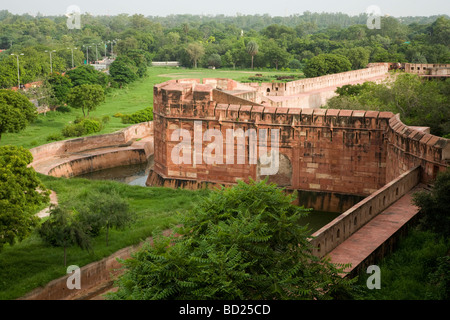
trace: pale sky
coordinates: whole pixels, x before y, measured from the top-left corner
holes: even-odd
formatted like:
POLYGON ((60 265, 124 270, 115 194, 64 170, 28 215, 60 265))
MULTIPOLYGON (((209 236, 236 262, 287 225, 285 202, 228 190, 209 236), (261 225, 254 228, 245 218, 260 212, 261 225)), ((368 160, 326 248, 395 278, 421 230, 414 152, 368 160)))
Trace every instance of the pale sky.
POLYGON ((252 0, 248 1, 238 0, 126 0, 119 1, 115 0, 30 0, 14 1, 10 0, 0 0, 0 10, 7 10, 15 14, 27 13, 34 15, 39 12, 45 15, 64 15, 70 5, 74 5, 80 8, 82 13, 88 12, 94 15, 116 15, 122 13, 127 13, 131 15, 137 13, 147 16, 166 16, 172 14, 222 14, 233 17, 236 13, 247 14, 268 14, 272 16, 284 16, 297 13, 301 15, 304 11, 319 12, 341 12, 353 15, 364 13, 369 6, 374 5, 380 8, 382 15, 386 14, 397 17, 402 16, 427 16, 443 14, 450 15, 450 0, 369 0, 347 0, 343 1, 329 0, 318 1, 310 0, 306 1, 300 0, 252 0))

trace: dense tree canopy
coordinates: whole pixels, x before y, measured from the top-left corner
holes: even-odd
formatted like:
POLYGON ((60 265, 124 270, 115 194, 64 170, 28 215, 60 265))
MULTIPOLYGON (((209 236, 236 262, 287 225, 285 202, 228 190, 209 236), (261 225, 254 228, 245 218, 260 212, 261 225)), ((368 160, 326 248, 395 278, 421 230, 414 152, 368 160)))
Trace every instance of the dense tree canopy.
POLYGON ((365 110, 371 110, 390 111, 396 113, 400 113, 401 120, 406 124, 420 126, 429 126, 432 134, 440 136, 450 137, 450 80, 440 81, 426 80, 416 75, 410 74, 401 74, 396 77, 394 81, 378 84, 370 82, 360 85, 347 85, 337 89, 339 96, 329 99, 327 103, 327 108, 365 110))
MULTIPOLYGON (((106 56, 126 55, 134 61, 140 78, 145 72, 145 65, 152 61, 164 61, 175 60, 187 67, 206 67, 210 65, 210 57, 221 56, 221 67, 244 68, 288 68, 290 61, 300 61, 292 65, 298 69, 307 64, 310 59, 321 54, 338 54, 348 58, 353 69, 364 67, 369 62, 409 62, 450 63, 449 27, 450 19, 446 16, 420 17, 382 17, 383 28, 370 30, 366 27, 367 15, 350 16, 340 13, 316 13, 306 12, 281 18, 267 15, 212 16, 176 15, 165 17, 145 17, 139 14, 132 15, 100 16, 82 15, 82 29, 75 33, 67 29, 65 16, 52 17, 21 15, 15 15, 3 10, 0 16, 0 49, 6 49, 0 55, 0 87, 9 87, 17 85, 17 58, 10 55, 24 53, 19 58, 21 83, 31 82, 46 76, 50 70, 49 51, 56 50, 52 55, 52 67, 54 72, 62 72, 106 56), (258 54, 249 54, 249 42, 255 50, 254 42, 258 45, 258 54)), ((72 78, 74 86, 81 84, 72 78)), ((103 79, 96 84, 106 85, 103 79)), ((214 66, 220 65, 215 61, 214 66)))

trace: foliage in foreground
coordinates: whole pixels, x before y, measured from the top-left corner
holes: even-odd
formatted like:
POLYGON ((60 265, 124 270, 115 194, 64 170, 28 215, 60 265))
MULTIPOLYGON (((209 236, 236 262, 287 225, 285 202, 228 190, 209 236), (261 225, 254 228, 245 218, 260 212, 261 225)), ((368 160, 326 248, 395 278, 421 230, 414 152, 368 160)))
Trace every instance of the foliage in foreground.
POLYGON ((308 231, 306 226, 301 226, 298 222, 299 218, 305 216, 309 210, 291 204, 296 195, 287 195, 273 184, 267 184, 265 181, 258 183, 252 181, 248 184, 241 182, 235 187, 221 190, 213 193, 182 218, 183 226, 175 231, 182 236, 156 237, 153 246, 147 244, 130 259, 123 261, 127 271, 117 282, 119 289, 116 293, 109 294, 109 299, 249 299, 323 299, 346 298, 353 280, 342 279, 339 274, 342 270, 338 269, 327 260, 318 258, 312 255, 312 247, 308 240, 308 231))

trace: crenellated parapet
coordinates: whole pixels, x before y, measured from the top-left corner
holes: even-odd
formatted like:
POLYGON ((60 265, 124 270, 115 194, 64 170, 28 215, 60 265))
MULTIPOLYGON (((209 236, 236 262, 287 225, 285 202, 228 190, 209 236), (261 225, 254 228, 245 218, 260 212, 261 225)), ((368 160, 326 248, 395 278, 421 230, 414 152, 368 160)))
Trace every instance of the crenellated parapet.
MULTIPOLYGON (((245 91, 235 81, 223 79, 207 79, 206 83, 202 83, 197 79, 171 80, 154 87, 155 166, 152 181, 160 185, 178 186, 183 185, 193 187, 207 183, 216 184, 234 184, 237 180, 260 179, 267 178, 281 186, 293 189, 334 192, 364 196, 374 192, 403 173, 418 165, 422 167, 423 181, 432 180, 438 172, 447 168, 450 151, 448 140, 431 135, 422 129, 403 125, 398 116, 390 112, 309 108, 291 108, 267 106, 232 94, 245 91), (276 174, 264 174, 262 156, 271 152, 272 147, 277 149, 279 160, 276 174), (182 140, 180 132, 192 139, 183 145, 188 147, 190 163, 179 163, 174 157, 182 140), (214 163, 196 162, 195 158, 214 149, 215 158, 214 163), (230 140, 226 139, 230 131, 239 133, 230 140), (206 134, 212 130, 216 136, 212 139, 206 134), (195 142, 194 137, 200 138, 200 142, 195 142), (224 151, 234 152, 231 156, 224 151), (233 88, 238 91, 226 91, 233 88), (219 146, 212 142, 219 141, 219 146)), ((385 68, 384 64, 373 67, 385 68)))
POLYGON ((428 128, 424 128, 408 126, 402 123, 398 114, 390 118, 389 125, 386 136, 388 145, 388 159, 389 163, 387 175, 388 182, 413 167, 419 165, 422 167, 422 181, 428 182, 436 178, 437 173, 446 169, 450 164, 450 140, 430 134, 428 128))

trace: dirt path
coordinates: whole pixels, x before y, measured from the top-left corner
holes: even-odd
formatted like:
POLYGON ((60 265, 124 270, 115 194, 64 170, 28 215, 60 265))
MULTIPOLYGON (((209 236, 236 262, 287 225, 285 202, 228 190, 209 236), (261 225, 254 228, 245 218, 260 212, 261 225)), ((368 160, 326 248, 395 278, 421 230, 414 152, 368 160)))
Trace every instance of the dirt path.
POLYGON ((49 216, 50 212, 50 207, 52 205, 56 205, 58 204, 58 200, 57 195, 53 190, 51 190, 50 199, 50 206, 46 208, 42 210, 35 215, 39 217, 39 218, 43 218, 49 216))

